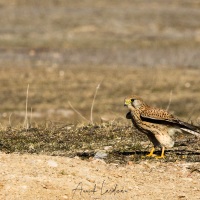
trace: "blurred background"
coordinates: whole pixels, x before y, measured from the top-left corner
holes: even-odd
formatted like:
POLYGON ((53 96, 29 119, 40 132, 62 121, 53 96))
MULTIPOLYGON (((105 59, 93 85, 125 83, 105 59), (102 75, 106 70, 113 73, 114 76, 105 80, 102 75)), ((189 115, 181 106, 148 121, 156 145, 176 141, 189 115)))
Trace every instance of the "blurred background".
POLYGON ((28 0, 0 0, 0 123, 2 127, 23 124, 26 114, 26 101, 27 103, 27 116, 30 125, 51 121, 61 123, 79 123, 91 121, 91 107, 94 99, 92 115, 92 122, 109 121, 125 121, 126 110, 123 106, 123 101, 126 96, 134 93, 141 96, 146 102, 154 106, 165 108, 187 121, 198 123, 200 112, 200 77, 200 2, 195 0, 156 1, 140 0, 117 0, 103 1, 84 0, 80 1, 68 0, 28 0), (26 92, 29 85, 28 96, 26 92), (96 92, 96 99, 93 98, 96 92))

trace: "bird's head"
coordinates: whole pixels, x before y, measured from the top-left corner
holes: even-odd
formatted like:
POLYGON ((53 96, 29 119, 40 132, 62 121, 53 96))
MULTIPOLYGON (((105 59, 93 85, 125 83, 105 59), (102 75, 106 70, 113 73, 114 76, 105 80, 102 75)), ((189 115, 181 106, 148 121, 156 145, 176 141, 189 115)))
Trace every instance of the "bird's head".
POLYGON ((138 109, 145 105, 143 101, 140 97, 134 96, 130 96, 132 97, 126 97, 124 101, 124 106, 127 106, 129 108, 133 108, 138 109))

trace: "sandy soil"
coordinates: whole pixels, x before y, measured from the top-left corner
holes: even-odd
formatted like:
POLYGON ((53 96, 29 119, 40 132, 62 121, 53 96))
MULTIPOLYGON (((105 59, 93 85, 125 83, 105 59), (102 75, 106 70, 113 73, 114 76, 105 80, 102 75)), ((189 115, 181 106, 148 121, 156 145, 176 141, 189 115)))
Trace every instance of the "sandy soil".
POLYGON ((126 165, 108 164, 101 160, 97 160, 91 159, 88 161, 77 158, 56 157, 41 155, 30 155, 8 154, 0 153, 0 199, 7 199, 11 200, 24 199, 64 199, 104 199, 149 199, 190 199, 195 200, 200 199, 200 163, 188 163, 184 162, 168 163, 158 160, 145 160, 137 164, 131 162, 126 165))

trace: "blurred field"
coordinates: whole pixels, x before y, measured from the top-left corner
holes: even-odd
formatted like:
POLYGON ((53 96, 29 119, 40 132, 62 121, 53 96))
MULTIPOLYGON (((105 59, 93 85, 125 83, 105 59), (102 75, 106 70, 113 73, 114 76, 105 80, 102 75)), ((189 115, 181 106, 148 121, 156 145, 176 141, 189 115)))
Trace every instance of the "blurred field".
MULTIPOLYGON (((76 128, 70 130, 75 130, 74 147, 68 149, 74 152, 74 148, 88 150, 86 143, 75 143, 82 133, 86 134, 88 130, 81 132, 78 127, 90 123, 92 101, 98 84, 100 84, 94 104, 93 115, 93 122, 101 127, 99 134, 104 132, 103 137, 108 138, 107 142, 99 146, 112 145, 110 141, 120 137, 120 132, 125 126, 129 131, 124 133, 128 138, 132 138, 131 123, 125 119, 127 110, 123 106, 124 97, 131 94, 136 94, 140 96, 151 105, 163 108, 169 107, 169 111, 186 121, 190 121, 198 125, 200 120, 200 77, 200 27, 200 3, 196 1, 157 1, 151 2, 146 0, 138 1, 95 1, 90 0, 78 1, 65 1, 53 0, 43 1, 29 0, 8 1, 0 0, 0 105, 1 143, 2 149, 8 152, 16 151, 41 153, 45 144, 49 144, 49 140, 44 139, 44 143, 40 146, 38 142, 42 137, 37 138, 37 133, 58 134, 53 140, 56 147, 47 147, 46 153, 60 151, 59 156, 72 144, 73 134, 69 132, 71 139, 64 146, 60 145, 58 137, 65 138, 68 126, 76 128), (29 83, 28 108, 28 122, 30 130, 34 133, 29 142, 24 135, 24 121, 26 113, 26 91, 29 83), (114 124, 110 129, 101 125, 102 121, 114 124), (12 141, 9 140, 10 134, 16 138, 12 141), (75 110, 81 113, 84 118, 79 115, 75 110), (31 144, 38 146, 32 148, 31 144), (64 127, 64 131, 59 131, 64 127)), ((130 139, 126 151, 139 148, 137 144, 130 139)), ((123 151, 122 146, 116 146, 116 151, 123 151)), ((90 149, 94 150, 98 148, 99 142, 90 149)), ((96 136, 97 141, 103 138, 96 136)), ((95 125, 92 130, 96 130, 95 125)), ((95 137, 91 139, 95 142, 95 137)), ((87 141, 86 137, 82 137, 87 141)))
POLYGON ((146 0, 136 1, 138 0, 131 1, 127 0, 123 1, 116 0, 106 1, 105 0, 96 2, 91 0, 77 1, 69 0, 65 1, 59 0, 46 0, 42 1, 32 0, 27 1, 23 0, 0 0, 0 23, 1 27, 0 36, 0 45, 1 49, 0 62, 1 66, 22 66, 50 66, 55 65, 67 67, 69 65, 88 65, 92 66, 96 65, 133 66, 162 66, 199 67, 200 57, 199 58, 200 28, 200 3, 194 0, 190 1, 186 0, 166 1, 162 1, 158 0, 153 2, 146 0))
POLYGON ((1 120, 1 124, 14 126, 12 125, 22 124, 25 116, 26 94, 27 86, 29 83, 28 110, 28 118, 33 123, 40 123, 47 120, 55 122, 65 123, 89 123, 73 110, 75 109, 81 113, 86 119, 90 120, 90 112, 93 99, 97 85, 100 84, 94 104, 93 115, 93 122, 100 122, 101 118, 107 118, 108 120, 125 120, 125 115, 128 109, 123 106, 125 96, 132 94, 136 94, 142 97, 148 104, 163 108, 167 108, 170 102, 169 110, 176 115, 185 120, 195 122, 199 117, 199 111, 200 107, 199 100, 200 96, 199 91, 200 84, 199 73, 199 69, 175 68, 129 68, 98 67, 92 68, 85 65, 84 70, 80 67, 55 68, 49 67, 44 68, 40 67, 28 68, 0 68, 1 77, 0 82, 0 86, 1 120), (74 109, 69 106, 72 105, 74 109))

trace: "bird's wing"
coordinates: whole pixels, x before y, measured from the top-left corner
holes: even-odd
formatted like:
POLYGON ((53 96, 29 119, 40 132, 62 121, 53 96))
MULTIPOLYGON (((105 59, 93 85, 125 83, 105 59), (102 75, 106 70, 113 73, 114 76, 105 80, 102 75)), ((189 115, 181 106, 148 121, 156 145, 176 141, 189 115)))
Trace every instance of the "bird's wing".
POLYGON ((154 123, 165 124, 169 124, 174 125, 172 124, 179 126, 181 128, 186 128, 195 131, 199 133, 199 127, 193 125, 182 121, 175 117, 171 114, 169 113, 165 110, 154 108, 148 108, 142 112, 140 116, 143 121, 146 121, 154 123))
POLYGON ((165 122, 177 123, 178 121, 178 119, 176 118, 171 114, 164 110, 156 108, 149 108, 145 110, 141 113, 141 116, 140 114, 142 120, 147 121, 151 121, 155 123, 158 122, 163 122, 167 121, 165 122))

